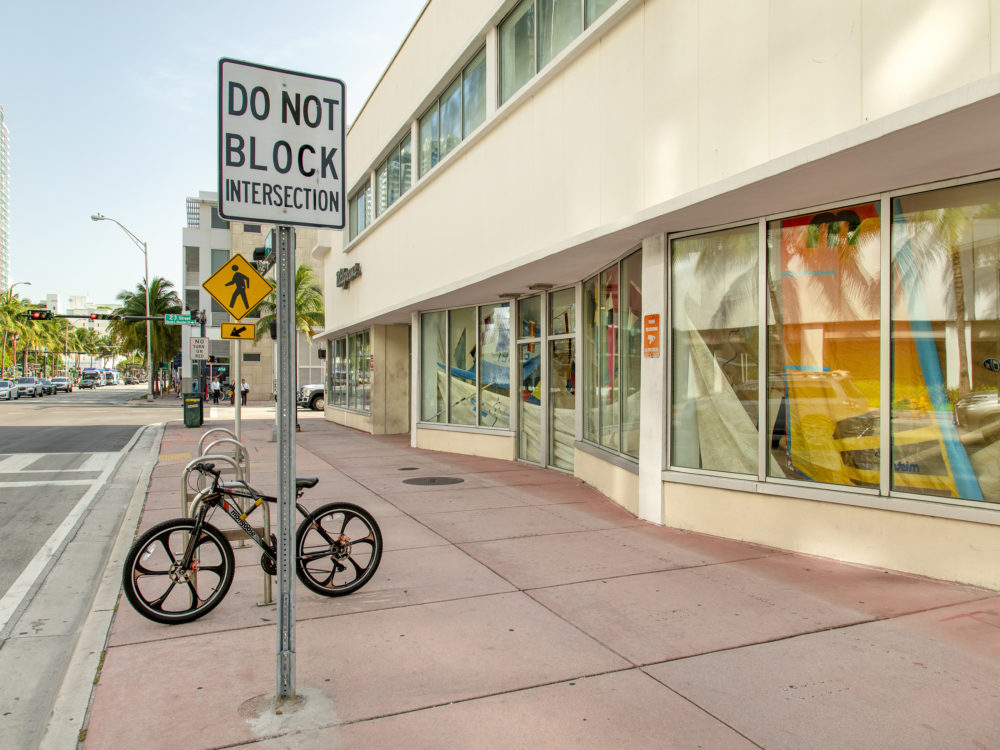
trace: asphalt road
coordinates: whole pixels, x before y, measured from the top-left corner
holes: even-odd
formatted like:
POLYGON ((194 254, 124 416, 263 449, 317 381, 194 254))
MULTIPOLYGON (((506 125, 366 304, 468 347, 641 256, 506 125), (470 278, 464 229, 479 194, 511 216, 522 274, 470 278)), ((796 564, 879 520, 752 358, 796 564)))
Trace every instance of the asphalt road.
POLYGON ((179 417, 180 401, 169 398, 154 404, 141 404, 144 386, 109 386, 94 390, 0 403, 0 526, 3 536, 0 552, 0 670, 7 686, 0 693, 0 733, 5 747, 35 748, 48 721, 58 685, 71 656, 124 513, 137 487, 145 488, 144 467, 153 465, 156 430, 145 426, 179 417))

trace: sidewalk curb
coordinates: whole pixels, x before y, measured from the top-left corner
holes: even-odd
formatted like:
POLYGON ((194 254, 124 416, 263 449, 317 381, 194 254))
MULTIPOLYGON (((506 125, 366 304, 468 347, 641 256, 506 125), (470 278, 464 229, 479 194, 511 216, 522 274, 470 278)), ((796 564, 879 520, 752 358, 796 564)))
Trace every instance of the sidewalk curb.
POLYGON ((88 616, 82 628, 57 696, 38 750, 61 750, 78 747, 81 732, 87 725, 91 703, 121 588, 121 567, 133 540, 144 506, 151 473, 159 461, 160 447, 167 422, 147 426, 155 430, 150 453, 139 470, 139 479, 123 518, 88 616))

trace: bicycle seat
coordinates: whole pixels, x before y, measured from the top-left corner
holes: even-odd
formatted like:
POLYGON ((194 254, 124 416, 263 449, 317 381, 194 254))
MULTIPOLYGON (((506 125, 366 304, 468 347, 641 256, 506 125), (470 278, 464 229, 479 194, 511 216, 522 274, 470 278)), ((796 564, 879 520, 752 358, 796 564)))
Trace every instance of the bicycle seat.
POLYGON ((297 489, 311 488, 315 486, 319 481, 317 477, 297 477, 295 481, 295 485, 297 489))

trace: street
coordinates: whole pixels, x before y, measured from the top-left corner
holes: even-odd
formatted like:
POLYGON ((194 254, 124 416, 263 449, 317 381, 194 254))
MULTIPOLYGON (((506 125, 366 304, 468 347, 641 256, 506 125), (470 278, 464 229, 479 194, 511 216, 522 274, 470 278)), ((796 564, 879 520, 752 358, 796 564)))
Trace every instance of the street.
POLYGON ((145 386, 108 386, 99 389, 0 403, 0 522, 5 534, 0 550, 0 666, 9 687, 0 698, 0 731, 9 747, 36 747, 47 724, 59 684, 72 655, 107 558, 127 508, 149 462, 149 456, 158 441, 158 428, 146 427, 175 417, 180 404, 169 397, 150 405, 136 401, 145 393, 145 386))

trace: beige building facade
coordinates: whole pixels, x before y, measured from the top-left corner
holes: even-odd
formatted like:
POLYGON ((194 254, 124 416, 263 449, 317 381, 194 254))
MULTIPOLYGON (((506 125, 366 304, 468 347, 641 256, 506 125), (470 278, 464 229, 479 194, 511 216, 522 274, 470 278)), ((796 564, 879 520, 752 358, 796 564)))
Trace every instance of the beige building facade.
POLYGON ((429 0, 347 135, 348 229, 316 244, 326 279, 327 419, 376 433, 408 433, 413 446, 504 458, 571 472, 649 522, 1000 589, 1000 423, 1000 129, 1000 4, 986 0, 917 2, 589 0, 429 0))

